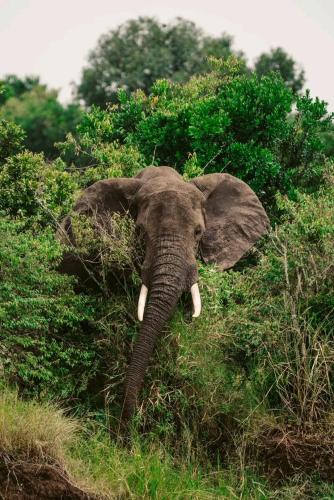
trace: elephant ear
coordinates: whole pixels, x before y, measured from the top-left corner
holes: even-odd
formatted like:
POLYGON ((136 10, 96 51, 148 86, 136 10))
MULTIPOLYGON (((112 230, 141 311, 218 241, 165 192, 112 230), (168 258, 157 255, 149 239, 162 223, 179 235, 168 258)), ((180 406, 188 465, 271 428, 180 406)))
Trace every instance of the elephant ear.
POLYGON ((268 231, 269 221, 266 213, 261 203, 256 195, 246 183, 228 174, 209 174, 204 176, 196 178, 192 182, 203 194, 205 198, 206 222, 206 229, 201 240, 200 247, 203 260, 207 263, 216 263, 221 270, 231 268, 255 243, 258 239, 268 231))
POLYGON ((142 184, 141 180, 129 178, 113 178, 99 181, 85 189, 81 196, 77 201, 74 207, 74 211, 80 213, 95 214, 111 213, 115 212, 124 213, 132 209, 131 203, 134 196, 142 184))
MULTIPOLYGON (((98 219, 102 221, 106 215, 116 212, 123 214, 128 212, 134 216, 135 207, 131 204, 134 196, 143 183, 140 180, 127 178, 116 178, 103 180, 96 182, 84 190, 74 206, 73 212, 89 216, 95 215, 98 219)), ((71 217, 67 216, 62 222, 57 232, 57 238, 64 243, 74 244, 75 239, 71 225, 71 217)))

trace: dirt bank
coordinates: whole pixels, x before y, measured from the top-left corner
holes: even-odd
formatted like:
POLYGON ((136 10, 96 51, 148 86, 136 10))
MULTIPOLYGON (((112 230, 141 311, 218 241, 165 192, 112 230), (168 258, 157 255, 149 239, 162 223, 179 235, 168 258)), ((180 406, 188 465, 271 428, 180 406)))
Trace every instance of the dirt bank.
POLYGON ((1 453, 0 458, 0 500, 65 500, 97 500, 96 496, 86 493, 71 483, 70 479, 66 473, 58 467, 53 465, 13 461, 5 455, 1 453))

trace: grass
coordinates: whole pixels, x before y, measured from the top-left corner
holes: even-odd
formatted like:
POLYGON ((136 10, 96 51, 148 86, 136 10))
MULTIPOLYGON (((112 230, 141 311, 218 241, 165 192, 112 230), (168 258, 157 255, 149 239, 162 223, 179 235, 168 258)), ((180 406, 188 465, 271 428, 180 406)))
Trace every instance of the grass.
POLYGON ((252 498, 266 498, 263 493, 264 484, 249 476, 240 487, 234 473, 221 469, 208 468, 204 469, 197 465, 185 462, 176 464, 172 456, 162 445, 149 443, 139 436, 135 437, 130 447, 124 447, 110 440, 104 428, 91 421, 81 421, 67 416, 54 405, 21 400, 15 391, 3 388, 0 394, 0 447, 1 453, 11 457, 11 461, 30 462, 38 464, 55 464, 63 469, 75 484, 106 499, 122 498, 186 499, 240 498, 243 492, 251 492, 252 498))
POLYGON ((63 412, 50 404, 45 404, 38 403, 32 400, 28 401, 23 401, 18 397, 17 392, 5 389, 0 392, 0 449, 19 460, 34 461, 39 461, 47 463, 57 462, 62 465, 66 460, 66 456, 65 451, 75 439, 76 433, 79 427, 78 422, 74 419, 69 417, 65 417, 63 412))
POLYGON ((69 417, 54 405, 21 400, 15 391, 3 387, 0 394, 1 409, 0 428, 1 435, 0 449, 17 461, 41 464, 59 464, 74 484, 106 500, 119 498, 173 500, 178 499, 211 500, 215 499, 290 500, 297 498, 310 498, 310 492, 320 499, 329 499, 333 497, 334 487, 321 481, 313 482, 307 477, 296 477, 288 483, 280 486, 271 485, 265 480, 256 475, 252 469, 245 466, 243 460, 230 462, 229 466, 211 465, 202 466, 186 457, 180 460, 156 440, 154 444, 143 436, 133 435, 132 444, 126 447, 110 440, 104 427, 93 420, 80 420, 69 417))

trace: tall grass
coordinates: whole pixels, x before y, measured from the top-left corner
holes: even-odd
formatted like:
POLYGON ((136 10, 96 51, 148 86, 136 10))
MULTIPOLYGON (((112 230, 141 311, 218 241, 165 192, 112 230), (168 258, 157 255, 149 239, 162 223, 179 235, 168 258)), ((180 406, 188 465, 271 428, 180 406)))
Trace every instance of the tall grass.
POLYGON ((6 457, 6 463, 33 463, 42 467, 45 464, 54 465, 76 484, 104 499, 125 498, 190 499, 238 498, 242 492, 252 493, 252 498, 266 498, 263 494, 266 485, 250 475, 240 489, 236 473, 232 471, 228 472, 222 469, 203 468, 195 463, 185 463, 176 465, 170 453, 159 443, 147 445, 140 436, 134 436, 131 446, 126 448, 111 441, 105 429, 92 421, 81 421, 64 415, 62 411, 54 405, 21 400, 14 391, 2 387, 0 394, 0 463, 6 457))
POLYGON ((74 442, 76 433, 79 427, 78 422, 74 419, 69 417, 65 417, 63 411, 49 404, 45 404, 38 403, 33 400, 27 401, 23 401, 18 397, 17 392, 6 389, 0 390, 0 449, 17 460, 38 461, 45 463, 52 463, 56 462, 62 465, 66 460, 65 450, 74 442))

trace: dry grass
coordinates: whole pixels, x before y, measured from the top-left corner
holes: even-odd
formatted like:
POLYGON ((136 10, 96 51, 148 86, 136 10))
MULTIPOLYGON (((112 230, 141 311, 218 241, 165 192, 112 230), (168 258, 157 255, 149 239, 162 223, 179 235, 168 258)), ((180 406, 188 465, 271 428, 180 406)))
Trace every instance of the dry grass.
POLYGON ((61 410, 49 404, 32 401, 24 401, 19 399, 16 392, 4 388, 0 394, 0 481, 1 485, 0 498, 37 498, 41 499, 66 498, 92 500, 97 498, 93 492, 94 486, 87 478, 84 462, 79 463, 71 458, 70 448, 76 445, 78 437, 78 431, 80 427, 78 421, 65 415, 61 410))
POLYGON ((95 283, 100 291, 107 295, 115 288, 127 294, 129 293, 129 285, 133 281, 138 284, 138 273, 143 257, 143 246, 141 240, 136 233, 135 224, 129 213, 124 215, 117 213, 100 215, 96 213, 88 216, 74 213, 71 217, 71 226, 75 240, 70 246, 69 252, 79 261, 86 272, 95 283))
POLYGON ((252 445, 262 465, 262 470, 273 480, 285 480, 297 474, 311 475, 333 483, 334 477, 334 431, 333 422, 331 418, 317 422, 316 426, 301 429, 292 424, 283 423, 278 419, 266 417, 257 419, 257 429, 252 431, 252 445))
POLYGON ((75 237, 76 251, 84 257, 95 253, 96 263, 107 265, 116 265, 118 269, 128 267, 133 268, 136 257, 136 242, 135 225, 133 220, 129 214, 121 215, 118 213, 100 215, 96 213, 90 216, 75 213, 71 215, 72 227, 75 237))
POLYGON ((9 455, 21 460, 64 463, 65 459, 65 454, 64 450, 69 447, 76 437, 76 433, 78 429, 78 424, 76 420, 65 416, 61 410, 47 404, 38 404, 33 401, 21 401, 15 392, 5 390, 0 393, 0 449, 9 455))

